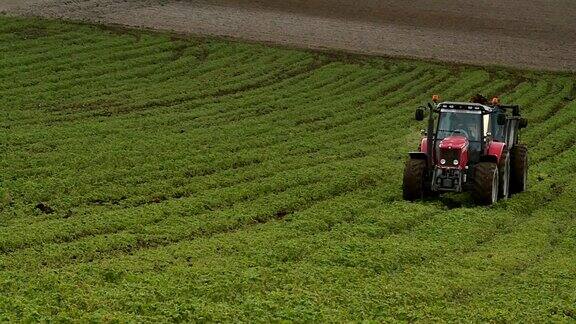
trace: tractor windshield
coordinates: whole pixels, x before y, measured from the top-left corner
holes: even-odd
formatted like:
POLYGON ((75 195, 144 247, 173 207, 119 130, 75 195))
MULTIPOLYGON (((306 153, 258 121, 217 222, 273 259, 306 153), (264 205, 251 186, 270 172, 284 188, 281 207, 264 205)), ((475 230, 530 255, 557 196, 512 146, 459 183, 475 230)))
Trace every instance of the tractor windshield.
POLYGON ((469 141, 480 141, 482 137, 482 123, 483 121, 481 112, 456 110, 441 110, 439 120, 437 134, 437 139, 443 139, 450 136, 457 135, 461 135, 467 137, 469 141))

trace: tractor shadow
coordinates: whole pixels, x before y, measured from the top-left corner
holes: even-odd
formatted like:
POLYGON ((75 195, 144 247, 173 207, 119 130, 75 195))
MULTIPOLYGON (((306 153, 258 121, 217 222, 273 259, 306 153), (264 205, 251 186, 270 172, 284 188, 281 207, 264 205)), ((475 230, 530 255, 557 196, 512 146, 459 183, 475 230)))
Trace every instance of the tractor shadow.
POLYGON ((469 194, 465 193, 445 193, 432 200, 442 204, 445 208, 449 210, 459 208, 472 208, 478 206, 469 194))

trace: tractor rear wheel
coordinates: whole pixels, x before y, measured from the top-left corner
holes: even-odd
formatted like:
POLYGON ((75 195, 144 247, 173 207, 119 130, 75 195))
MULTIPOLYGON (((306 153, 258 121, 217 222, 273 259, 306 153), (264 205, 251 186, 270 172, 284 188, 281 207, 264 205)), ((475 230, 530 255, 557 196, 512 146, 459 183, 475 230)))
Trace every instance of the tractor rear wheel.
POLYGON ((528 162, 528 151, 526 146, 522 144, 517 144, 510 150, 511 160, 511 165, 510 192, 514 194, 515 193, 519 193, 525 191, 527 186, 528 162))
POLYGON ((473 178, 473 189, 474 199, 479 203, 485 205, 490 205, 496 203, 498 199, 499 185, 499 175, 497 163, 487 162, 480 162, 474 167, 473 178))
POLYGON ((510 163, 510 156, 507 149, 502 154, 498 165, 499 173, 499 198, 503 199, 507 199, 509 197, 510 187, 510 172, 511 168, 510 163))
POLYGON ((426 168, 427 164, 426 160, 420 159, 415 159, 409 158, 406 163, 404 172, 403 183, 403 197, 405 200, 412 201, 424 198, 425 192, 425 182, 426 168))

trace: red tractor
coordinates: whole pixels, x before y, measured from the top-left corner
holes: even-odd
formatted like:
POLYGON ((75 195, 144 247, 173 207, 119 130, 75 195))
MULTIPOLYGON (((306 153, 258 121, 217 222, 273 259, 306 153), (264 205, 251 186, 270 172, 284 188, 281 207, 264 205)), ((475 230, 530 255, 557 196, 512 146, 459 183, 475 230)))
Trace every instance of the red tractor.
POLYGON ((471 192, 472 197, 480 204, 489 205, 494 204, 499 199, 506 199, 511 194, 526 191, 528 164, 528 154, 526 146, 518 143, 518 130, 527 126, 527 120, 520 117, 520 108, 516 105, 501 105, 496 97, 490 103, 480 95, 472 102, 438 102, 438 96, 433 96, 433 103, 428 103, 427 107, 421 107, 416 110, 416 120, 423 121, 426 109, 428 113, 428 130, 424 134, 417 152, 410 152, 406 163, 403 181, 403 198, 411 201, 448 192, 471 192), (435 123, 435 113, 439 117, 435 123))

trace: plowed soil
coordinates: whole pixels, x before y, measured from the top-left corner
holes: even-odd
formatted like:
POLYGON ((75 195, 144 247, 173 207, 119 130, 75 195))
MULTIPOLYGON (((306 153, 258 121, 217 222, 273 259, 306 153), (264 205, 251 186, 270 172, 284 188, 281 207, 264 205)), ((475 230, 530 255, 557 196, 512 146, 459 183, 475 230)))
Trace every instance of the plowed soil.
POLYGON ((68 1, 46 0, 5 0, 0 3, 0 10, 11 14, 69 18, 96 22, 175 31, 183 33, 222 36, 315 49, 330 49, 369 54, 401 56, 485 65, 503 65, 525 68, 576 72, 576 2, 571 0, 490 1, 486 0, 442 1, 408 0, 255 0, 189 0, 185 1, 165 0, 72 0, 68 1))

